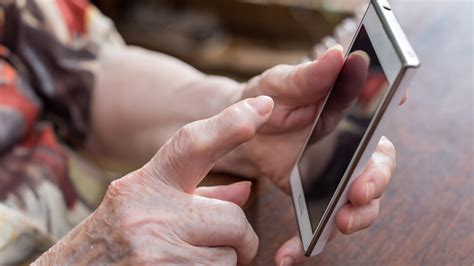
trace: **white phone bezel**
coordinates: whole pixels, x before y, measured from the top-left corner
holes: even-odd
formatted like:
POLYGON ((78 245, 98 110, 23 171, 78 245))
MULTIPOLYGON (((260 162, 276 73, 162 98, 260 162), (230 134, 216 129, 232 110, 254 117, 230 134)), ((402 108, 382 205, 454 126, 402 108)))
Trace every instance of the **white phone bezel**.
MULTIPOLYGON (((335 226, 335 216, 337 212, 347 201, 347 191, 354 178, 360 174, 373 152, 382 135, 383 124, 398 105, 416 69, 420 64, 418 59, 396 19, 387 1, 383 0, 372 0, 361 23, 365 27, 381 65, 387 77, 389 85, 385 96, 377 110, 374 117, 361 141, 362 145, 358 147, 340 183, 314 233, 310 221, 298 168, 301 152, 290 175, 290 183, 293 201, 302 243, 307 256, 319 254, 326 244, 335 226)), ((361 26, 359 26, 356 35, 358 34, 361 26)), ((307 143, 311 134, 308 134, 307 143)), ((315 120, 313 127, 317 124, 315 120)), ((348 50, 352 48, 352 43, 348 50)))

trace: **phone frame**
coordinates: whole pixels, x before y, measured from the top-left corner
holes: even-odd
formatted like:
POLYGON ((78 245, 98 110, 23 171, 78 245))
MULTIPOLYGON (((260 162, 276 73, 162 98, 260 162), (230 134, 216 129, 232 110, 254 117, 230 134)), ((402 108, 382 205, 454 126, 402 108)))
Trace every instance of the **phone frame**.
MULTIPOLYGON (((382 135, 383 124, 388 121, 387 117, 396 110, 416 70, 420 66, 420 62, 393 13, 390 4, 385 0, 372 0, 369 5, 365 14, 347 51, 346 59, 363 24, 365 28, 388 80, 388 88, 372 119, 339 184, 314 232, 311 225, 298 167, 299 161, 311 135, 309 134, 290 175, 290 184, 295 212, 302 241, 306 256, 317 255, 322 251, 335 227, 335 214, 347 201, 347 191, 354 179, 362 172, 363 168, 373 152, 382 135)), ((315 126, 324 106, 319 112, 313 126, 315 126)), ((329 97, 330 93, 326 96, 326 102, 329 97)))

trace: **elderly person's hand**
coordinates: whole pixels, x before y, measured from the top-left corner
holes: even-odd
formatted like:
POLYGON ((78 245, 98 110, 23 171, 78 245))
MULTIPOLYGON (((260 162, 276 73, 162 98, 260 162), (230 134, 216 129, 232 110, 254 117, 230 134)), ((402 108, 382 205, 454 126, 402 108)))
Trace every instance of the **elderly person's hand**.
MULTIPOLYGON (((379 213, 381 199, 389 183, 392 174, 395 169, 396 161, 395 149, 392 143, 386 138, 382 137, 376 148, 376 150, 367 164, 364 170, 351 185, 348 194, 349 202, 339 210, 336 216, 336 223, 337 231, 333 232, 330 241, 335 237, 338 231, 344 234, 350 234, 367 228, 376 220, 379 213)), ((275 256, 275 263, 278 265, 293 265, 305 260, 303 248, 299 235, 297 234, 282 245, 275 256)))
MULTIPOLYGON (((258 95, 267 95, 273 98, 275 105, 274 110, 268 122, 254 138, 223 158, 218 164, 218 168, 231 169, 235 161, 240 162, 238 171, 249 176, 264 176, 271 180, 285 192, 290 193, 288 179, 290 171, 318 112, 321 107, 328 92, 334 85, 339 73, 353 76, 347 84, 338 84, 333 93, 338 94, 342 102, 339 106, 348 106, 358 94, 353 92, 359 91, 365 83, 369 58, 363 53, 357 52, 350 55, 347 61, 353 63, 353 68, 348 63, 343 70, 344 60, 341 46, 335 46, 324 53, 321 57, 314 61, 295 66, 281 65, 273 68, 254 78, 244 85, 242 97, 254 97, 258 95), (354 75, 354 71, 360 71, 359 75, 354 75)), ((338 230, 343 233, 348 234, 367 228, 374 222, 378 215, 380 199, 386 189, 395 166, 395 149, 391 142, 384 137, 379 143, 376 150, 365 170, 350 187, 349 196, 349 202, 338 212, 336 220, 338 230)), ((279 265, 293 264, 302 261, 304 257, 303 248, 299 236, 295 236, 285 243, 278 251, 275 257, 275 263, 279 265)), ((340 117, 342 108, 319 118, 323 120, 325 129, 321 129, 322 136, 335 125, 340 117)))
POLYGON ((250 190, 249 182, 238 183, 227 186, 200 188, 195 188, 220 157, 252 138, 270 116, 274 102, 268 97, 263 96, 245 100, 233 105, 212 118, 191 123, 182 128, 172 139, 168 141, 146 165, 111 184, 102 203, 92 215, 37 260, 37 264, 52 265, 77 263, 86 264, 94 263, 101 264, 117 263, 136 264, 183 264, 232 265, 250 262, 256 254, 258 247, 258 239, 240 207, 247 200, 250 190))

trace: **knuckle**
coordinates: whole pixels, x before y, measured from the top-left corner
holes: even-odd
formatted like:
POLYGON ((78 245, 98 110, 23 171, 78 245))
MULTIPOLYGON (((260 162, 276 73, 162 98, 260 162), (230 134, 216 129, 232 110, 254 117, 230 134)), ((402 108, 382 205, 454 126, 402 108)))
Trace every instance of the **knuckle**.
POLYGON ((260 81, 259 82, 259 86, 262 88, 264 88, 269 91, 278 91, 278 84, 270 77, 272 74, 268 72, 264 72, 261 77, 260 81))
POLYGON ((291 71, 289 75, 290 75, 291 78, 290 79, 292 85, 296 88, 305 88, 308 84, 308 80, 306 76, 304 71, 302 71, 303 67, 305 67, 304 63, 303 65, 298 66, 291 71))
POLYGON ((260 82, 260 86, 266 89, 266 90, 275 92, 279 90, 282 84, 281 83, 281 79, 277 78, 274 78, 277 76, 286 75, 288 72, 290 66, 288 65, 280 64, 264 72, 261 76, 260 82))
POLYGON ((287 74, 292 68, 293 70, 293 66, 286 64, 279 64, 272 68, 272 72, 278 74, 278 75, 287 74))
POLYGON ((102 203, 99 207, 105 208, 105 212, 118 221, 125 221, 129 217, 127 213, 132 203, 137 200, 136 196, 136 191, 142 189, 137 189, 130 185, 128 181, 122 178, 114 181, 110 184, 107 190, 102 203))
POLYGON ((191 147, 193 136, 194 138, 193 133, 192 125, 190 124, 185 125, 185 126, 178 130, 174 139, 173 143, 173 147, 175 151, 181 151, 187 149, 190 145, 191 147))
POLYGON ((237 127, 234 133, 234 136, 236 139, 243 140, 249 139, 256 134, 256 129, 254 125, 249 121, 240 121, 236 127, 237 127))
POLYGON ((230 125, 233 129, 229 131, 231 135, 230 137, 235 139, 242 140, 250 139, 256 132, 256 127, 248 115, 244 114, 240 106, 236 106, 224 114, 223 122, 220 124, 226 127, 227 121, 232 121, 230 125))
POLYGON ((259 245, 259 239, 255 233, 253 232, 250 236, 248 240, 246 241, 245 245, 251 247, 252 252, 250 253, 248 262, 252 261, 255 257, 257 253, 259 245))
POLYGON ((247 232, 248 226, 248 222, 244 213, 242 209, 237 205, 233 203, 229 202, 227 207, 229 215, 230 221, 232 221, 231 225, 233 229, 232 231, 235 233, 235 237, 238 239, 243 239, 245 236, 247 232))
POLYGON ((205 125, 202 125, 202 121, 197 121, 186 125, 179 130, 176 135, 172 142, 172 152, 179 155, 188 154, 192 156, 195 155, 202 155, 208 149, 209 145, 209 140, 206 134, 202 134, 201 129, 205 125))
MULTIPOLYGON (((122 248, 130 249, 135 241, 135 234, 130 232, 134 231, 131 225, 134 222, 130 213, 130 206, 127 197, 123 197, 123 191, 120 187, 120 180, 115 180, 113 185, 110 186, 104 198, 104 200, 95 213, 93 213, 93 219, 94 228, 91 230, 97 230, 101 228, 108 234, 114 242, 122 248)), ((98 234, 104 234, 104 232, 98 232, 98 234)))
POLYGON ((228 247, 222 247, 220 248, 215 250, 211 256, 211 260, 212 260, 216 259, 215 263, 217 264, 226 265, 234 265, 237 263, 238 259, 237 253, 234 248, 228 247))
POLYGON ((153 161, 152 165, 156 173, 163 176, 174 175, 181 175, 186 169, 186 164, 191 164, 198 158, 205 155, 206 143, 200 138, 199 129, 196 129, 196 122, 184 126, 162 147, 153 161))
POLYGON ((129 194, 131 189, 128 183, 127 176, 120 179, 115 180, 110 183, 107 189, 104 199, 106 204, 113 205, 118 205, 122 204, 122 200, 121 199, 125 197, 129 194))

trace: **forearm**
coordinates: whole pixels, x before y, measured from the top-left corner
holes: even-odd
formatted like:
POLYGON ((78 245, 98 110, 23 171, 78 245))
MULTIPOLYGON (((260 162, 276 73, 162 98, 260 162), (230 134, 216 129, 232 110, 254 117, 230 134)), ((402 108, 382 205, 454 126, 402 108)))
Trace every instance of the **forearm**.
POLYGON ((213 116, 239 99, 241 88, 240 84, 224 77, 207 76, 188 65, 172 57, 138 48, 128 47, 120 50, 108 51, 101 53, 101 65, 97 75, 97 80, 93 95, 91 114, 91 122, 92 128, 89 138, 88 147, 97 152, 107 155, 142 163, 147 159, 182 126, 189 122, 213 116))

